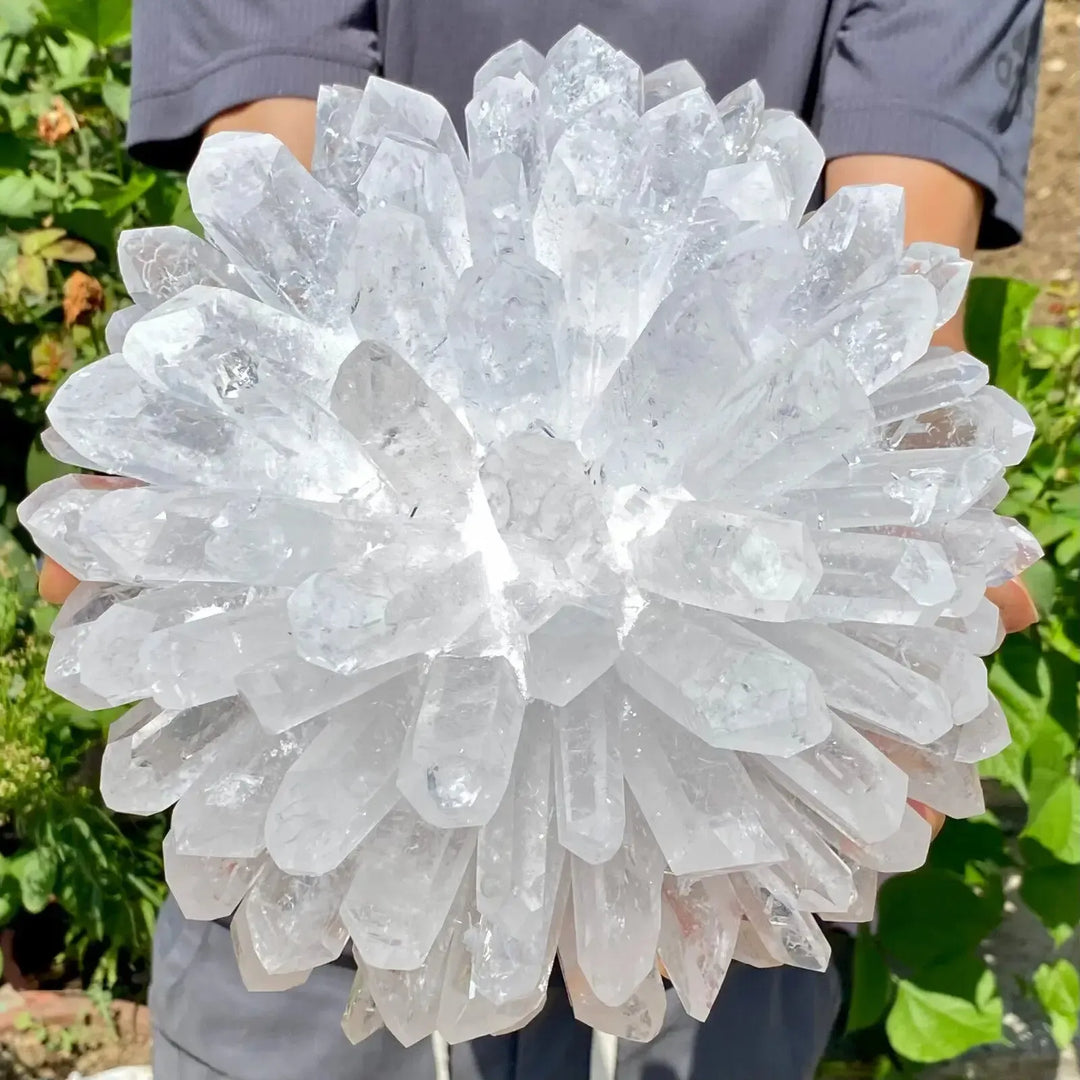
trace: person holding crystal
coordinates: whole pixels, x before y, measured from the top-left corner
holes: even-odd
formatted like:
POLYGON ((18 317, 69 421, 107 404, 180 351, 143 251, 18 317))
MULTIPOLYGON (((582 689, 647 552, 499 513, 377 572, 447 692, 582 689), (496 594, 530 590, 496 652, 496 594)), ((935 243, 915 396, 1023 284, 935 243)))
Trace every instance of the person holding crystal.
MULTIPOLYGON (((313 151, 316 95, 321 84, 361 85, 372 72, 432 93, 459 123, 474 72, 489 55, 519 37, 544 51, 577 23, 584 23, 650 70, 685 57, 701 72, 714 99, 754 77, 761 83, 768 106, 794 110, 811 126, 827 153, 823 196, 849 184, 889 183, 905 189, 907 238, 952 245, 969 257, 976 247, 1004 247, 1020 239, 1041 20, 1041 0, 986 0, 979 4, 925 0, 761 0, 755 4, 605 0, 530 4, 517 0, 326 0, 302 6, 287 0, 136 0, 130 152, 148 164, 185 169, 206 135, 227 130, 273 133, 306 165, 313 151)), ((523 1031, 446 1049, 427 1040, 405 1050, 384 1031, 353 1048, 342 1034, 338 1019, 352 979, 347 958, 313 972, 304 985, 274 994, 251 994, 240 980, 226 926, 185 920, 170 900, 159 919, 151 990, 157 1080, 367 1080, 416 1080, 437 1075, 488 1080, 584 1080, 585 1076, 661 1080, 802 1080, 812 1075, 840 1005, 836 968, 821 975, 789 967, 759 969, 734 962, 708 1021, 699 1025, 674 1004, 659 1036, 651 1043, 613 1048, 573 1019, 556 965, 546 1007, 523 1031)), ((1034 621, 1035 609, 1019 581, 991 591, 1009 631, 1034 621)), ((47 561, 40 586, 46 599, 59 603, 76 583, 60 566, 47 561)), ((962 319, 959 315, 939 331, 938 344, 963 349, 962 319)))

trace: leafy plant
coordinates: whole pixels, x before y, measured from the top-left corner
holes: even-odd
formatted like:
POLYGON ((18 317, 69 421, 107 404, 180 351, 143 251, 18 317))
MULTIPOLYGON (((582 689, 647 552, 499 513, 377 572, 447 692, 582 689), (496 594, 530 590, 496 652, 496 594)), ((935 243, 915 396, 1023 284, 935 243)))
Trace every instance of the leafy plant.
POLYGON ((69 373, 105 352, 104 322, 125 297, 114 260, 119 231, 132 225, 190 221, 182 177, 137 166, 122 150, 128 108, 130 0, 1 0, 0 7, 0 359, 0 525, 0 927, 58 905, 66 915, 65 963, 79 966, 92 986, 111 986, 121 965, 146 963, 156 909, 164 894, 160 856, 163 821, 122 818, 106 811, 96 791, 96 763, 112 713, 89 713, 64 701, 45 687, 44 675, 53 610, 37 600, 33 563, 15 539, 13 506, 28 490, 68 469, 50 460, 36 441, 49 397, 69 373))

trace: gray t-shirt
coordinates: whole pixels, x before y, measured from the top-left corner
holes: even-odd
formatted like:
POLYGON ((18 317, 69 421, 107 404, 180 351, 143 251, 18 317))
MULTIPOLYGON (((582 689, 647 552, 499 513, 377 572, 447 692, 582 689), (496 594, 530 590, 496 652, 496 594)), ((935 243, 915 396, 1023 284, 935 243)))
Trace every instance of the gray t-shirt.
POLYGON ((202 126, 217 113, 250 100, 278 96, 314 97, 321 83, 361 84, 371 71, 437 95, 460 126, 474 72, 491 53, 520 37, 544 51, 576 23, 584 23, 636 59, 647 70, 684 57, 694 63, 717 98, 752 77, 762 82, 768 106, 795 110, 812 126, 830 158, 854 154, 893 154, 938 161, 984 186, 987 196, 979 246, 1002 247, 1018 241, 1023 223, 1023 194, 1033 118, 1043 0, 256 0, 139 0, 134 6, 133 90, 129 142, 133 155, 149 163, 185 169, 194 157, 202 126))

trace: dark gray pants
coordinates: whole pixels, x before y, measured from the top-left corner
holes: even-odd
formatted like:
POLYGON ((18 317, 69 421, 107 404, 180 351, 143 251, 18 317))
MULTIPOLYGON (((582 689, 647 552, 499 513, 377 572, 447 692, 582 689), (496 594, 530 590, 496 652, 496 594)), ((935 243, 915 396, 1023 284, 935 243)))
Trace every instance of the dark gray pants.
MULTIPOLYGON (((354 1048, 345 1039, 338 1024, 354 973, 346 967, 332 965, 316 970, 302 987, 279 993, 248 993, 238 977, 228 932, 221 925, 186 921, 170 898, 162 910, 156 939, 150 1003, 155 1022, 154 1078, 163 1080, 434 1080, 435 1066, 430 1040, 405 1049, 383 1031, 354 1048)), ((619 1043, 617 1080, 810 1080, 840 1005, 839 978, 832 968, 824 976, 791 968, 760 970, 735 964, 707 1023, 689 1020, 670 989, 667 1019, 659 1036, 650 1044, 619 1043)), ((521 1033, 482 1039, 450 1049, 452 1080, 589 1080, 591 1031, 574 1020, 562 986, 553 986, 545 1009, 521 1033)))

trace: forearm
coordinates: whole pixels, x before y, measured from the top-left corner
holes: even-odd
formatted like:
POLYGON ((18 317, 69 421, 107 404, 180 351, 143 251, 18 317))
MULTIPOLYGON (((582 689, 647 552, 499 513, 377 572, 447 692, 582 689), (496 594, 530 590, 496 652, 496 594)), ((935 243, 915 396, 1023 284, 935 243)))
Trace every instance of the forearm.
POLYGON ((305 167, 310 167, 315 135, 315 101, 303 98, 282 97, 253 101, 221 113, 208 122, 203 131, 204 136, 224 131, 251 131, 271 134, 280 140, 305 167))
MULTIPOLYGON (((903 187, 906 199, 905 238, 907 242, 930 241, 958 248, 965 257, 971 258, 974 252, 983 208, 983 192, 981 187, 957 173, 935 162, 897 156, 875 155, 857 155, 833 160, 826 165, 825 180, 826 195, 830 195, 840 187, 853 184, 889 183, 903 187)), ((959 349, 964 348, 962 307, 958 314, 935 334, 935 343, 959 349)))

